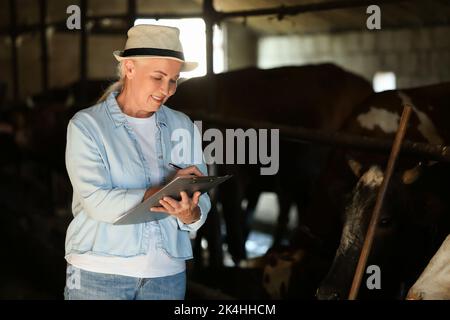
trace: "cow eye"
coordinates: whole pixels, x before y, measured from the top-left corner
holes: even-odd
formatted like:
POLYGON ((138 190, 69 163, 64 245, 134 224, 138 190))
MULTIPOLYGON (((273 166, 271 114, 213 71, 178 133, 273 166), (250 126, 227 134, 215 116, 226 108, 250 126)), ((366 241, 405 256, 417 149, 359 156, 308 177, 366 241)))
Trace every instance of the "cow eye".
POLYGON ((379 222, 380 226, 389 226, 391 223, 391 218, 387 217, 382 217, 384 218, 381 218, 379 222))

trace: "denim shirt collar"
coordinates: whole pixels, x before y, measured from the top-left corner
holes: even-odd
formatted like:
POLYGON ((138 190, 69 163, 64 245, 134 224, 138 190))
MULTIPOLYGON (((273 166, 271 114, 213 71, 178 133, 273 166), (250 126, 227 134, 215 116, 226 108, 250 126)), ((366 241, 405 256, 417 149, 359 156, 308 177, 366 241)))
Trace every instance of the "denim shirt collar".
MULTIPOLYGON (((105 103, 109 114, 114 123, 116 128, 124 125, 127 121, 124 115, 117 102, 116 98, 119 93, 118 91, 112 91, 108 96, 104 103, 105 103)), ((160 125, 167 126, 167 122, 166 117, 164 110, 164 104, 155 112, 155 117, 156 123, 160 125)))

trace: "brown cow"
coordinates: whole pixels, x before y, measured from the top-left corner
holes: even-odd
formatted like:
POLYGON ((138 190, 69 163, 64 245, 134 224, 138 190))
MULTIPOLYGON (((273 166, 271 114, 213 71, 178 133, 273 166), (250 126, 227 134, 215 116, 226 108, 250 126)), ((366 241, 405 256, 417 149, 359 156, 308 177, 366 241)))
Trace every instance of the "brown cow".
MULTIPOLYGON (((381 288, 376 288, 366 285, 367 279, 363 280, 359 298, 404 298, 406 292, 443 239, 450 232, 450 196, 448 185, 450 178, 450 165, 445 163, 436 163, 415 157, 400 155, 386 194, 371 253, 367 265, 377 265, 381 272, 381 288)), ((333 170, 320 190, 318 203, 313 214, 323 216, 318 207, 328 203, 327 213, 330 218, 330 206, 334 207, 334 218, 327 219, 327 232, 331 232, 333 228, 329 225, 335 222, 340 213, 342 220, 341 239, 331 269, 318 290, 318 298, 323 299, 338 299, 347 297, 373 209, 377 194, 384 177, 383 171, 387 161, 387 154, 373 154, 354 151, 348 151, 339 156, 334 156, 331 163, 333 170)), ((347 133, 389 139, 393 139, 397 129, 403 105, 407 103, 413 106, 413 110, 407 131, 406 139, 435 144, 448 144, 450 140, 450 129, 447 122, 449 118, 450 83, 420 88, 389 91, 375 94, 356 109, 344 129, 347 133)), ((313 233, 318 234, 321 227, 317 225, 311 228, 313 233)))
MULTIPOLYGON (((266 70, 251 68, 219 74, 210 77, 194 78, 181 84, 176 94, 169 100, 168 104, 188 114, 210 113, 208 108, 209 90, 214 87, 216 96, 213 102, 214 113, 225 119, 229 116, 246 120, 267 121, 276 124, 282 124, 331 131, 337 130, 351 113, 353 107, 361 102, 373 92, 369 82, 332 64, 321 64, 295 67, 285 67, 266 70)), ((279 243, 285 235, 289 209, 292 203, 296 203, 300 210, 309 198, 309 193, 320 171, 329 148, 298 144, 287 141, 281 141, 280 150, 280 168, 278 174, 271 176, 260 176, 260 165, 241 165, 227 164, 218 166, 218 174, 233 174, 235 178, 221 186, 219 194, 225 216, 229 249, 236 263, 245 257, 245 244, 246 233, 242 228, 247 225, 245 219, 255 209, 259 194, 265 190, 277 192, 280 208, 279 221, 274 240, 275 244, 279 243), (245 215, 241 207, 242 202, 247 197, 248 203, 245 215)))

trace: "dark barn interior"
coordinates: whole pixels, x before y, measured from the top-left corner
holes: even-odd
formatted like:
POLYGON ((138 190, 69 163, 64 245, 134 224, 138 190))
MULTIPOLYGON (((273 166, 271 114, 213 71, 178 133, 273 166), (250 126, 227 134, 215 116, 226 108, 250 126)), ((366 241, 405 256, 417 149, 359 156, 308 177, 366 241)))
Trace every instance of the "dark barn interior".
MULTIPOLYGON (((209 193, 213 204, 205 226, 190 235, 195 258, 187 262, 187 299, 450 299, 450 272, 430 270, 440 277, 439 288, 428 294, 429 282, 420 285, 418 291, 410 290, 450 231, 450 2, 448 0, 0 0, 0 245, 3 253, 0 265, 0 299, 62 299, 66 281, 65 234, 72 219, 72 194, 74 193, 65 166, 66 130, 69 121, 77 111, 94 105, 107 86, 116 80, 116 61, 111 52, 123 49, 128 29, 135 24, 156 23, 178 25, 186 55, 200 64, 197 73, 182 73, 177 92, 166 104, 202 122, 203 129, 252 129, 260 135, 253 140, 247 136, 245 151, 249 152, 253 144, 261 148, 263 129, 279 129, 279 141, 269 147, 273 162, 213 163, 208 166, 210 175, 234 174, 232 179, 209 193), (391 152, 392 143, 401 127, 399 123, 404 107, 412 107, 400 153, 391 152), (355 294, 355 271, 367 253, 355 294), (277 161, 276 171, 264 175, 261 170, 277 161), (369 245, 365 237, 372 229, 373 240, 369 245), (381 290, 376 276, 381 271, 381 290)), ((450 251, 441 249, 444 261, 450 262, 450 251)))

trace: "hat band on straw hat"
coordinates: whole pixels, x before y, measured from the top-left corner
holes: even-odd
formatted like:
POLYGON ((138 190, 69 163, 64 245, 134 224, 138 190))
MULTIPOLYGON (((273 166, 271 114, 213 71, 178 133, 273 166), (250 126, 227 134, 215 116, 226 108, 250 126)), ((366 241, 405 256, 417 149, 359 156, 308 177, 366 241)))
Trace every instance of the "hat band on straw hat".
POLYGON ((183 52, 166 49, 154 48, 131 48, 123 51, 122 57, 139 56, 158 56, 171 57, 179 59, 183 61, 184 61, 184 56, 183 52))

